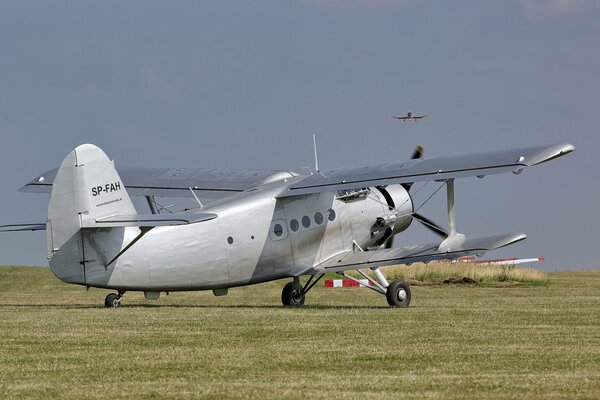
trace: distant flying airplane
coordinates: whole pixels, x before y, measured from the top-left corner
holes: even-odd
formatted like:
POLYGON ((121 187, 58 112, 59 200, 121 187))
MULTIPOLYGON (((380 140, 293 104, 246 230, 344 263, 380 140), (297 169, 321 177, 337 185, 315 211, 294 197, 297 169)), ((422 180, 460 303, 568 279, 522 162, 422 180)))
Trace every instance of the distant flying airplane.
POLYGON ((393 116, 393 118, 405 121, 408 120, 416 120, 424 118, 428 116, 429 115, 415 115, 411 112, 409 112, 405 115, 407 116, 393 116))
POLYGON ((467 237, 456 230, 454 179, 512 172, 517 175, 524 169, 557 158, 573 151, 573 145, 564 144, 507 150, 461 156, 422 158, 422 148, 417 148, 410 161, 396 161, 369 166, 327 170, 308 175, 278 170, 249 170, 227 171, 208 168, 116 168, 114 162, 98 147, 86 143, 71 151, 58 168, 40 175, 25 185, 20 191, 50 194, 46 218, 34 223, 0 225, 0 231, 46 230, 49 266, 57 278, 68 283, 115 290, 105 298, 105 307, 118 307, 125 291, 143 291, 147 300, 156 300, 164 292, 199 290, 212 290, 216 296, 226 295, 229 288, 291 278, 283 288, 281 299, 285 306, 303 306, 306 295, 325 274, 336 273, 349 279, 359 281, 345 272, 355 270, 371 283, 368 287, 385 297, 391 307, 407 307, 411 299, 410 286, 400 278, 388 283, 379 267, 479 255, 526 239, 524 234, 512 233, 483 237, 467 237), (417 212, 424 204, 415 204, 410 191, 414 182, 435 182, 446 187, 448 218, 448 229, 441 227, 417 212), (392 246, 394 236, 407 230, 414 219, 438 235, 440 239, 428 244, 392 246), (161 214, 154 197, 185 197, 197 201, 198 207, 189 211, 161 214), (130 196, 142 196, 147 200, 149 211, 144 213, 134 207, 130 196), (300 276, 308 276, 303 285, 300 276))

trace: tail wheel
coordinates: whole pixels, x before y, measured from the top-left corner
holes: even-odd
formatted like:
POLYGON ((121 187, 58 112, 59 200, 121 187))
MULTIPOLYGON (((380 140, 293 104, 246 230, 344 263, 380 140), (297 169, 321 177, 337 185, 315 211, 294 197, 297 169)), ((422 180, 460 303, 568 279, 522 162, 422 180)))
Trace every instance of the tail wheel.
POLYGON ((284 306, 295 307, 299 307, 304 305, 305 299, 305 295, 302 291, 302 289, 297 289, 294 284, 294 282, 288 282, 284 287, 282 291, 282 302, 284 306))
POLYGON ((411 299, 411 292, 410 287, 407 283, 402 280, 394 280, 388 287, 386 293, 386 298, 389 305, 393 307, 404 308, 408 307, 410 303, 411 299))

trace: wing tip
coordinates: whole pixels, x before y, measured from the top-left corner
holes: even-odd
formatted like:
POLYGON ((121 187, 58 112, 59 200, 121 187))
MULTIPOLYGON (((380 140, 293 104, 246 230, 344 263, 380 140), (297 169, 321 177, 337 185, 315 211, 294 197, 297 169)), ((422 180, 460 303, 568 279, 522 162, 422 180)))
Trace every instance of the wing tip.
POLYGON ((505 243, 500 245, 501 246, 496 247, 496 249, 508 246, 522 241, 526 239, 527 239, 527 235, 523 233, 515 233, 511 235, 511 237, 506 239, 505 243))
POLYGON ((528 166, 532 166, 544 163, 550 161, 568 154, 575 150, 575 146, 571 144, 567 143, 562 143, 548 146, 538 153, 534 155, 532 159, 527 163, 528 166))

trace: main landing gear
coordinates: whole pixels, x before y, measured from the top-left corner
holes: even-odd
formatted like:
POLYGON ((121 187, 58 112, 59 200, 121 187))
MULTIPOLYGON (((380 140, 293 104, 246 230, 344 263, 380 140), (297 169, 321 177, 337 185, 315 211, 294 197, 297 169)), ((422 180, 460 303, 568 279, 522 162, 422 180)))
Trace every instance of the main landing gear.
MULTIPOLYGON (((385 296, 389 305, 393 307, 401 308, 405 308, 409 306, 411 299, 411 292, 410 287, 404 280, 400 279, 388 283, 382 272, 377 268, 371 268, 376 278, 376 280, 361 270, 356 271, 363 276, 366 280, 360 280, 348 275, 343 272, 338 272, 338 274, 380 294, 385 296)), ((322 278, 324 274, 320 274, 316 279, 314 275, 310 277, 308 281, 303 287, 300 283, 299 277, 294 277, 294 281, 286 284, 282 291, 282 302, 284 306, 291 307, 299 307, 304 305, 305 299, 305 294, 322 278)))
POLYGON ((122 298, 125 292, 123 291, 119 291, 118 294, 112 293, 108 294, 105 299, 104 304, 106 308, 109 308, 120 307, 121 305, 122 298))
POLYGON ((300 287, 300 289, 295 288, 294 282, 288 282, 284 287, 282 291, 282 302, 284 306, 295 307, 299 307, 304 305, 305 299, 305 294, 300 287))
POLYGON ((407 308, 410 303, 411 299, 411 293, 410 286, 403 280, 399 279, 394 281, 387 287, 386 292, 386 298, 389 305, 393 307, 403 308, 407 308))
POLYGON ((312 289, 315 285, 324 275, 323 273, 317 277, 314 275, 312 275, 304 286, 301 286, 299 277, 294 277, 293 282, 290 282, 285 285, 282 291, 282 296, 281 296, 283 305, 287 307, 300 307, 304 305, 306 293, 312 289))

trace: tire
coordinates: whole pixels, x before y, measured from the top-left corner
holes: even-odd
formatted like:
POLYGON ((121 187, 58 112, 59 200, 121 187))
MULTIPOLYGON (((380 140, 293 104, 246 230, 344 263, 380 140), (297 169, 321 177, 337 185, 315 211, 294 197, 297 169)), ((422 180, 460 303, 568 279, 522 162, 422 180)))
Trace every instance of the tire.
POLYGON ((120 296, 114 293, 110 293, 110 294, 106 296, 104 304, 106 308, 110 308, 119 307, 120 305, 120 296))
POLYGON ((411 299, 411 292, 410 287, 407 283, 402 280, 394 280, 388 287, 386 293, 386 298, 389 305, 393 307, 404 308, 408 307, 410 303, 411 299))
POLYGON ((300 307, 304 305, 305 299, 305 295, 298 290, 294 288, 294 283, 289 281, 284 287, 282 291, 282 295, 281 297, 283 305, 289 307, 300 307))

